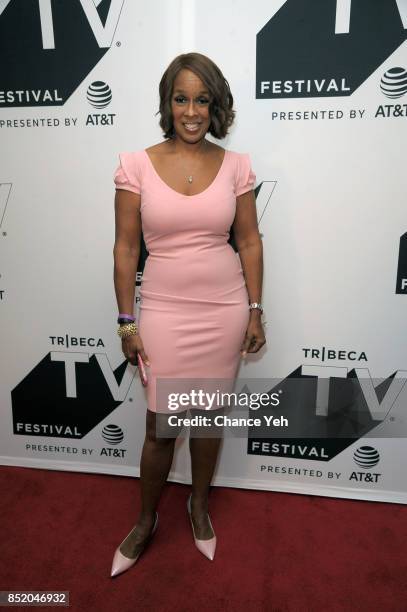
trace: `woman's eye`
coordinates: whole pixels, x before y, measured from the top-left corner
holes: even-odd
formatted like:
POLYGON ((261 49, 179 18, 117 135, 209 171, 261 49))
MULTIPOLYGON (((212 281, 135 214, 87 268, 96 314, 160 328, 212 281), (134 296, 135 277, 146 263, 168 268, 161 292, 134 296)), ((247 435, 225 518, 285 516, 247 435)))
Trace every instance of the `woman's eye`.
MULTIPOLYGON (((208 99, 204 97, 201 97, 196 100, 198 101, 200 105, 206 104, 210 101, 208 99)), ((177 96, 173 99, 178 103, 182 103, 186 100, 185 96, 177 96)))

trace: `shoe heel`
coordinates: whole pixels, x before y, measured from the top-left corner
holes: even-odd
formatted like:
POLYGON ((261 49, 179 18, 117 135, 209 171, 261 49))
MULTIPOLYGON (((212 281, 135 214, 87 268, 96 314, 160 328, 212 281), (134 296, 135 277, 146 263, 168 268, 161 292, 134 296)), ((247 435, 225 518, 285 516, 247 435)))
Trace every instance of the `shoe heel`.
POLYGON ((195 544, 198 550, 206 557, 210 560, 213 560, 215 553, 217 540, 212 524, 209 514, 208 515, 208 519, 212 530, 215 536, 207 540, 203 540, 197 539, 195 535, 195 531, 192 519, 191 506, 191 500, 192 494, 189 495, 187 502, 187 508, 192 528, 193 535, 195 544))
POLYGON ((154 524, 150 535, 147 539, 144 547, 138 554, 135 558, 129 558, 123 555, 120 550, 121 546, 132 530, 127 535, 117 548, 114 554, 110 576, 114 577, 127 570, 135 564, 142 553, 145 550, 157 528, 158 524, 158 514, 156 511, 156 516, 154 524))

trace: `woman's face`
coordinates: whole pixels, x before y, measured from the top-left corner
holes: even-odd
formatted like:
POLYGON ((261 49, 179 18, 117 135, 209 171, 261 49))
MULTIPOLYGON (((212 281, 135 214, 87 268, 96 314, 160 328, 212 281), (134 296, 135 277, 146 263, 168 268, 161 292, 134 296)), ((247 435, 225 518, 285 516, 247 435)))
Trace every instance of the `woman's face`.
POLYGON ((211 99, 210 93, 197 75, 188 69, 181 69, 174 82, 171 104, 174 128, 177 136, 187 142, 194 143, 204 138, 210 124, 209 106, 211 99))

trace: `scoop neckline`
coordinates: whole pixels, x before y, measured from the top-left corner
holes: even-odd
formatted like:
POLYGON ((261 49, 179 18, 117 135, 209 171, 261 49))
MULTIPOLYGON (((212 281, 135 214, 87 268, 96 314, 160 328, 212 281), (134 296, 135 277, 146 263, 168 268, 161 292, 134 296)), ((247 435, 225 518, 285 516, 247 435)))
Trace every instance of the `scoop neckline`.
POLYGON ((226 158, 229 151, 226 149, 223 150, 225 151, 221 165, 216 175, 210 185, 202 191, 196 194, 189 195, 176 191, 165 182, 158 173, 154 166, 150 157, 145 149, 143 149, 143 152, 147 158, 154 173, 160 182, 169 190, 178 195, 183 197, 190 198, 196 197, 206 193, 215 183, 219 177, 225 165, 226 158))

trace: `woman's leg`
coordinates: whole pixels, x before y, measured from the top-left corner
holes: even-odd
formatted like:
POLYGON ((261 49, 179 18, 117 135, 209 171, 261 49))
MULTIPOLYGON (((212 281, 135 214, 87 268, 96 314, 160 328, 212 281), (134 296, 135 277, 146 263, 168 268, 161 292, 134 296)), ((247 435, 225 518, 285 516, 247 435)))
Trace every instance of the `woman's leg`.
MULTIPOLYGON (((210 526, 208 518, 208 497, 210 486, 217 460, 221 439, 220 428, 216 428, 219 432, 219 436, 215 437, 214 429, 200 428, 192 428, 189 440, 189 445, 191 457, 192 486, 191 509, 192 519, 197 539, 208 539, 212 538, 214 534, 210 526)), ((191 416, 200 415, 208 416, 208 412, 201 410, 191 410, 191 416)), ((216 414, 222 414, 222 410, 211 411, 211 418, 216 414)))
POLYGON ((159 419, 165 419, 167 415, 161 415, 147 409, 146 420, 146 433, 142 451, 140 469, 141 497, 141 509, 137 523, 132 531, 120 547, 122 554, 130 558, 135 557, 150 534, 155 521, 155 513, 161 493, 172 464, 176 437, 169 438, 157 436, 156 428, 159 424, 159 419))

